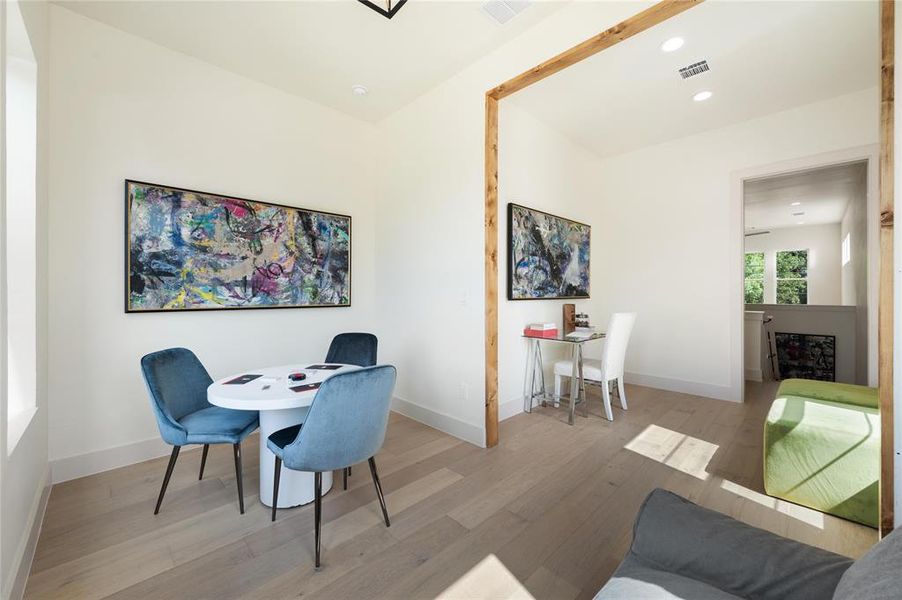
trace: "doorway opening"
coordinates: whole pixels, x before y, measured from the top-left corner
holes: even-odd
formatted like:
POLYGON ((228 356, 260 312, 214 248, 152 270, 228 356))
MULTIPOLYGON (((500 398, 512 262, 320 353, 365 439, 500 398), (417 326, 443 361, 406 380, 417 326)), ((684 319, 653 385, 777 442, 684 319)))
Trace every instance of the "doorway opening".
POLYGON ((869 202, 871 160, 861 159, 744 179, 742 190, 744 226, 743 273, 744 333, 744 373, 746 382, 775 382, 789 377, 876 386, 876 278, 879 255, 875 237, 876 221, 875 202, 869 202))

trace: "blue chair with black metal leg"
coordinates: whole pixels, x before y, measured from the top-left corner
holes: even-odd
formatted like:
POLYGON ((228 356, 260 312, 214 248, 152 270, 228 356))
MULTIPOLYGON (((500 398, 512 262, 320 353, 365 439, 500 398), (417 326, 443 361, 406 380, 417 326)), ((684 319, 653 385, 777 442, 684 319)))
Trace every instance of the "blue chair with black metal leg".
POLYGON ((275 454, 272 520, 275 521, 278 503, 279 481, 282 465, 291 470, 314 472, 315 504, 315 568, 320 568, 322 472, 340 469, 364 460, 368 461, 386 526, 391 526, 374 458, 384 442, 389 416, 391 399, 396 379, 396 368, 389 365, 381 365, 337 374, 325 381, 317 392, 304 422, 278 431, 269 436, 267 446, 275 454))
MULTIPOLYGON (((337 363, 354 365, 364 367, 377 365, 378 338, 373 334, 352 332, 339 334, 334 337, 330 345, 325 361, 327 363, 337 363)), ((347 489, 348 478, 351 474, 353 468, 349 465, 343 472, 343 489, 347 489)))
POLYGON ((240 512, 244 513, 242 470, 241 461, 241 442, 259 426, 259 412, 232 410, 211 405, 207 399, 207 387, 212 383, 212 379, 192 351, 184 348, 173 348, 148 354, 141 359, 141 368, 161 435, 164 441, 173 447, 154 512, 158 513, 181 447, 193 444, 203 445, 199 479, 202 479, 209 445, 229 443, 233 446, 240 512))

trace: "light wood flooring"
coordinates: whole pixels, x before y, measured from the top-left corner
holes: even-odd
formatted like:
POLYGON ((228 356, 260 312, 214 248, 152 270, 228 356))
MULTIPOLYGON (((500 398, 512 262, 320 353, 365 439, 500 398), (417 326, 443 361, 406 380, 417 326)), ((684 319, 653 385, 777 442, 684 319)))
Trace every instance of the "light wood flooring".
POLYGON ((655 487, 666 487, 699 503, 777 533, 854 557, 876 541, 876 531, 762 495, 762 425, 774 386, 749 385, 747 404, 742 405, 628 385, 629 412, 615 408, 613 423, 603 420, 597 392, 591 394, 591 418, 578 416, 574 427, 567 426, 565 409, 546 408, 502 422, 499 447, 482 450, 399 415, 393 415, 384 448, 377 459, 393 525, 384 527, 366 464, 355 468, 348 491, 341 491, 340 475, 324 502, 323 569, 313 572, 313 505, 280 511, 277 523, 270 523, 268 510, 258 502, 257 437, 244 443, 246 515, 239 515, 230 446, 211 447, 204 480, 196 481, 201 452, 195 450, 181 454, 159 516, 152 511, 167 459, 162 458, 53 486, 26 593, 26 598, 324 598, 591 598, 615 569, 630 544, 632 522, 644 496, 655 487))

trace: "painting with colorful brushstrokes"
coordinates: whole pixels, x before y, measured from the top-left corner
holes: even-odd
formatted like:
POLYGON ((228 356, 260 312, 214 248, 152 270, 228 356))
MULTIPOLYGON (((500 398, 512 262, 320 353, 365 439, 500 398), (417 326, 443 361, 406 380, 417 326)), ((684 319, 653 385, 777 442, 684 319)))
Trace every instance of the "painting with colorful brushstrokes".
POLYGON ((126 233, 127 237, 126 312, 174 311, 252 308, 288 308, 349 306, 351 293, 351 217, 128 180, 126 184, 126 233))
POLYGON ((589 263, 590 255, 591 226, 533 209, 510 203, 508 207, 508 299, 515 300, 588 298, 590 287, 589 263))

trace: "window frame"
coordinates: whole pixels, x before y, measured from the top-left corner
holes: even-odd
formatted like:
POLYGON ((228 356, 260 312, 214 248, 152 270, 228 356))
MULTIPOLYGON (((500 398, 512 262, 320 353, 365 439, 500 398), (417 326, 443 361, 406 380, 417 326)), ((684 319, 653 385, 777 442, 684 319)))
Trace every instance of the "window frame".
POLYGON ((775 250, 774 254, 774 269, 775 291, 774 300, 776 304, 789 306, 796 305, 801 306, 809 304, 809 272, 810 252, 810 248, 796 248, 792 249, 775 250), (779 259, 781 254, 788 253, 805 252, 805 277, 780 277, 779 259), (792 303, 780 302, 780 282, 803 281, 805 284, 805 293, 804 302, 792 303))

